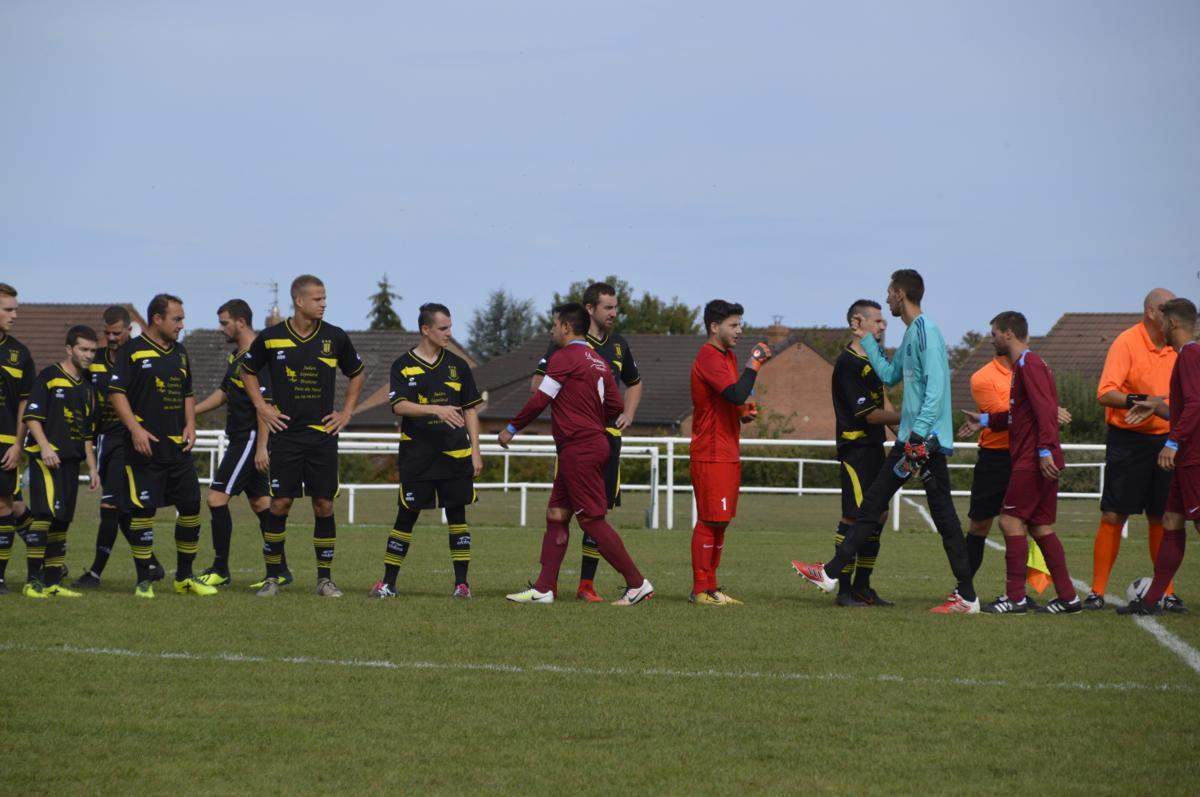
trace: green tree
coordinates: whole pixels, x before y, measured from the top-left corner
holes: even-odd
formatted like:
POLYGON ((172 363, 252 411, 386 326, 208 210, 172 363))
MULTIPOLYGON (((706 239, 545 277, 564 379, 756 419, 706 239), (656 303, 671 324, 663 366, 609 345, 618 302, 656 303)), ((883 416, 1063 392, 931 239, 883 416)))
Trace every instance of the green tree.
POLYGON ((971 329, 964 333, 960 342, 956 345, 949 348, 948 354, 949 364, 951 371, 956 370, 968 360, 971 354, 987 336, 983 333, 971 329))
POLYGON ((646 292, 637 299, 633 288, 628 282, 611 274, 602 280, 586 279, 572 282, 564 294, 555 293, 550 308, 539 320, 544 327, 549 327, 552 322, 552 307, 567 302, 582 302, 586 287, 596 281, 604 281, 615 288, 618 305, 616 330, 629 333, 697 335, 700 331, 699 319, 700 308, 688 306, 675 297, 667 301, 646 292))
POLYGON ((533 299, 517 299, 503 289, 497 289, 490 293, 484 307, 475 310, 469 326, 468 347, 482 359, 486 360, 509 352, 535 334, 539 328, 535 319, 533 299))
POLYGON ((392 286, 386 273, 377 284, 378 291, 370 297, 371 308, 367 316, 370 320, 369 329, 374 330, 404 330, 403 323, 393 307, 393 301, 400 301, 403 297, 392 291, 392 286))

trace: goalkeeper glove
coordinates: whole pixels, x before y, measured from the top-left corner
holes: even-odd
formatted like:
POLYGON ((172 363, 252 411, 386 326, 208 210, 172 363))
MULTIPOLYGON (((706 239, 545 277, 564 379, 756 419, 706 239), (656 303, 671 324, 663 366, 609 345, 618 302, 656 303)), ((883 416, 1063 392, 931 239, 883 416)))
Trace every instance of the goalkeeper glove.
POLYGON ((921 471, 928 462, 931 454, 931 447, 927 439, 913 432, 905 445, 904 451, 906 459, 913 471, 921 471))
POLYGON ((751 369, 757 371, 768 361, 774 356, 766 342, 759 342, 753 348, 750 354, 746 367, 751 369))
POLYGON ((746 424, 756 420, 758 413, 758 409, 757 404, 753 401, 748 401, 744 406, 743 404, 740 420, 742 424, 746 424))

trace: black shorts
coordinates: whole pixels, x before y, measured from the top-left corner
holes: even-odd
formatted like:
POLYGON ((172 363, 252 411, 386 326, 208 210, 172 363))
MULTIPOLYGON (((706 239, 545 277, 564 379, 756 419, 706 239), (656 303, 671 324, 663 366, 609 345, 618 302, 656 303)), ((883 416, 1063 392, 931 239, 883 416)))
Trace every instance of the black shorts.
POLYGON ((175 506, 177 509, 198 506, 200 501, 200 488, 194 461, 189 457, 171 462, 148 462, 126 466, 131 511, 144 510, 154 511, 163 506, 175 506))
POLYGON ((115 507, 121 512, 128 512, 130 507, 128 483, 125 467, 125 436, 121 430, 98 435, 96 455, 97 465, 101 480, 101 503, 115 507))
POLYGON ((968 517, 973 521, 989 520, 1000 515, 1011 474, 1011 456, 1008 449, 990 449, 980 448, 973 472, 968 517))
POLYGON ((1160 517, 1164 512, 1172 474, 1157 467, 1157 459, 1168 435, 1148 435, 1109 426, 1107 433, 1104 484, 1101 500, 1101 511, 1126 515, 1143 514, 1160 517))
POLYGON ((621 506, 621 471, 620 456, 622 445, 622 437, 609 435, 610 448, 611 454, 604 470, 605 483, 609 510, 621 506))
POLYGON ((842 517, 854 519, 856 517, 864 495, 879 473, 885 461, 884 447, 880 445, 852 445, 839 448, 837 454, 840 462, 842 510, 842 517))
POLYGON ((39 457, 33 457, 30 464, 29 507, 35 518, 51 519, 68 524, 73 520, 78 492, 80 464, 79 460, 61 460, 57 468, 47 467, 39 457))
POLYGON ((257 469, 254 462, 254 456, 257 443, 257 431, 252 431, 247 435, 242 435, 230 439, 225 452, 217 467, 210 486, 213 491, 235 496, 245 492, 250 499, 269 495, 268 477, 257 469))
MULTIPOLYGON (((20 500, 20 467, 9 470, 4 470, 0 469, 0 497, 10 497, 14 501, 20 500)), ((6 454, 11 445, 0 446, 0 457, 6 454)))
POLYGON ((338 442, 336 436, 314 430, 301 429, 296 431, 270 435, 268 443, 270 453, 269 492, 272 497, 298 498, 303 496, 332 499, 336 497, 339 489, 338 466, 338 442))
POLYGON ((471 474, 462 477, 440 480, 401 482, 399 486, 399 505, 413 511, 429 509, 466 506, 477 502, 477 495, 471 474))

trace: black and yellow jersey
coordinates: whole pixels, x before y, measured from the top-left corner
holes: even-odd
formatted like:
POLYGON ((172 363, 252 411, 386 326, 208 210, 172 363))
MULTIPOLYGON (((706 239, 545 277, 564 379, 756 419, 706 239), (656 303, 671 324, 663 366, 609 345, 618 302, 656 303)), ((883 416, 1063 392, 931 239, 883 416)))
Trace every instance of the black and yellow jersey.
MULTIPOLYGON (((230 438, 241 437, 257 429, 257 413, 252 401, 246 392, 241 375, 245 350, 228 355, 226 372, 219 388, 227 397, 225 435, 230 438)), ((270 372, 266 370, 259 373, 259 389, 266 400, 271 401, 270 386, 270 372)))
MULTIPOLYGON (((585 337, 586 343, 610 365, 615 379, 628 388, 640 383, 641 379, 639 370, 632 352, 626 340, 616 332, 602 338, 593 337, 589 332, 585 337)), ((551 340, 547 351, 536 367, 535 373, 544 376, 550 357, 559 349, 551 340)), ((621 432, 613 426, 606 429, 610 435, 619 437, 621 432)))
POLYGON ((107 392, 114 368, 115 350, 105 348, 102 352, 98 352, 97 361, 92 363, 89 369, 92 386, 95 392, 99 415, 97 422, 98 434, 114 434, 124 432, 124 427, 108 399, 107 392))
POLYGON ((0 381, 0 450, 17 443, 15 436, 17 427, 20 400, 28 399, 35 375, 35 367, 28 349, 13 337, 4 333, 0 333, 0 381))
MULTIPOLYGON (((395 359, 391 367, 389 402, 393 405, 405 401, 423 405, 453 406, 465 410, 479 405, 482 401, 470 367, 464 359, 444 349, 435 362, 426 362, 413 349, 395 359)), ((407 482, 438 480, 473 474, 470 459, 471 442, 466 428, 453 428, 435 416, 405 417, 401 419, 400 464, 400 481, 407 482)))
POLYGON ((847 344, 837 359, 832 376, 832 396, 836 422, 837 446, 858 445, 882 445, 887 437, 883 424, 869 424, 865 418, 873 411, 884 408, 884 389, 881 381, 871 366, 866 354, 860 354, 847 344))
MULTIPOLYGON (((186 419, 184 405, 186 399, 194 397, 189 359, 185 347, 179 342, 164 348, 144 335, 139 335, 122 346, 115 356, 108 392, 126 394, 136 420, 159 441, 152 444, 155 461, 166 462, 175 461, 190 456, 181 450, 186 419)), ((127 458, 138 458, 131 446, 126 453, 127 458)))
MULTIPOLYGON (((34 381, 23 418, 27 422, 33 419, 40 422, 47 439, 62 460, 83 460, 86 455, 85 443, 94 439, 98 414, 93 387, 84 375, 72 376, 59 363, 42 370, 34 381)), ((40 456, 42 450, 30 432, 26 437, 25 451, 40 456)))
POLYGON ((348 378, 361 373, 364 367, 348 335, 341 328, 321 321, 308 336, 302 337, 293 330, 290 319, 261 331, 242 358, 243 369, 253 375, 268 372, 273 400, 283 415, 288 416, 288 428, 284 433, 309 429, 324 432, 323 419, 334 411, 336 374, 339 369, 348 378))

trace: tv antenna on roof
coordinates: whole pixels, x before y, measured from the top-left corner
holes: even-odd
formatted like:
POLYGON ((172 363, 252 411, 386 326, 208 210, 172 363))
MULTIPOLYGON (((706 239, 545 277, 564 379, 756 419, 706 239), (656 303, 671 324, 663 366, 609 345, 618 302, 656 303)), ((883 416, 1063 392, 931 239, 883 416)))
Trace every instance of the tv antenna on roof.
POLYGON ((266 287, 271 295, 272 299, 271 305, 268 308, 267 315, 268 323, 275 323, 269 319, 277 319, 281 317, 279 302, 279 284, 277 280, 268 280, 266 281, 245 281, 244 284, 266 287))

